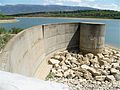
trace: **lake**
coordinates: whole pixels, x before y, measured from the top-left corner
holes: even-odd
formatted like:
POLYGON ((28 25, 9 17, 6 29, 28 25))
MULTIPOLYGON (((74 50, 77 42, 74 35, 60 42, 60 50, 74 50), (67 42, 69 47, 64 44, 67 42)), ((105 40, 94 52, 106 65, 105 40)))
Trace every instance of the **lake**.
POLYGON ((98 20, 87 19, 89 20, 85 19, 72 19, 56 18, 48 18, 44 17, 46 18, 16 18, 21 21, 14 23, 0 23, 0 27, 4 27, 9 30, 9 29, 13 27, 22 28, 27 28, 37 25, 44 24, 55 23, 70 22, 98 22, 105 23, 106 25, 106 44, 107 44, 118 47, 119 49, 120 47, 120 22, 119 18, 118 20, 108 19, 110 20, 102 20, 96 19, 98 20))

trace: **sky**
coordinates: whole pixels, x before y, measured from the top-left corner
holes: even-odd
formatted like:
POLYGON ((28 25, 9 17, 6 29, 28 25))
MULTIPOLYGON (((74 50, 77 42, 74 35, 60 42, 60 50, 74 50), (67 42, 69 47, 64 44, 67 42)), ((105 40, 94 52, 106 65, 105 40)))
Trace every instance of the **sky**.
POLYGON ((4 5, 8 4, 12 5, 11 4, 13 5, 18 4, 30 4, 35 5, 33 4, 42 5, 60 5, 75 6, 79 6, 90 7, 102 9, 107 9, 120 11, 120 0, 0 0, 0 5, 4 5))

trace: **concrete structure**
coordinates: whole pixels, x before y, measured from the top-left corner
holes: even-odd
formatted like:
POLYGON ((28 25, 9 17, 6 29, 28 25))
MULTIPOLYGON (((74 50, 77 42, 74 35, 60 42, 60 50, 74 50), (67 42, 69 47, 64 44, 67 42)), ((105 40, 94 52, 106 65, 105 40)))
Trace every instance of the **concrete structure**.
POLYGON ((84 52, 85 53, 86 53, 90 52, 95 54, 101 52, 103 49, 105 40, 104 35, 105 37, 105 24, 99 23, 81 23, 80 30, 80 50, 84 52))
MULTIPOLYGON (((79 49, 80 33, 80 26, 82 30, 84 27, 84 23, 59 23, 61 24, 57 24, 41 25, 32 27, 21 32, 11 39, 8 43, 3 51, 2 55, 0 58, 0 65, 1 69, 7 71, 22 74, 28 76, 36 77, 37 78, 44 79, 49 72, 49 71, 51 67, 47 64, 47 60, 51 55, 57 51, 64 49, 68 49, 77 48, 79 49)), ((90 27, 94 25, 89 23, 89 27, 90 27)), ((88 31, 90 29, 87 29, 87 33, 88 31)), ((85 23, 85 27, 86 29, 86 25, 85 23)), ((96 26, 95 24, 94 26, 96 26)), ((84 46, 83 48, 85 48, 84 46)))

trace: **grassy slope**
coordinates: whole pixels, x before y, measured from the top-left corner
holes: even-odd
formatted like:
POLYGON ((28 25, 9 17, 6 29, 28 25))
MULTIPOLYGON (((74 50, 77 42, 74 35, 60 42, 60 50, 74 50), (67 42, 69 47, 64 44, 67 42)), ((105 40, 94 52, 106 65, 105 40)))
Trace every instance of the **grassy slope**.
POLYGON ((5 16, 7 15, 0 14, 0 20, 4 20, 13 19, 15 18, 12 16, 5 16))
POLYGON ((7 31, 5 28, 1 27, 0 28, 0 51, 1 51, 9 40, 16 34, 22 31, 23 29, 13 27, 11 30, 7 31))

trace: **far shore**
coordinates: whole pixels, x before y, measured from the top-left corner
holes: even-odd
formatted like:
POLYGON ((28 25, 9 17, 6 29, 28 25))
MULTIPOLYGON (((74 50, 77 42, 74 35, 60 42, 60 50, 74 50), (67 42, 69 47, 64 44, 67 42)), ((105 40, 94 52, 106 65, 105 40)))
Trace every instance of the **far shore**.
POLYGON ((50 18, 63 19, 74 19, 87 20, 120 20, 120 19, 113 19, 101 18, 83 18, 71 17, 29 17, 25 16, 27 17, 14 17, 17 18, 50 18))
POLYGON ((16 19, 10 19, 8 20, 0 20, 0 23, 14 23, 20 21, 16 19))
POLYGON ((6 20, 0 20, 0 23, 15 23, 19 21, 19 19, 18 21, 17 18, 49 18, 62 19, 67 19, 80 20, 120 20, 120 19, 109 19, 95 18, 82 18, 68 17, 15 17, 16 19, 12 19, 6 20))

